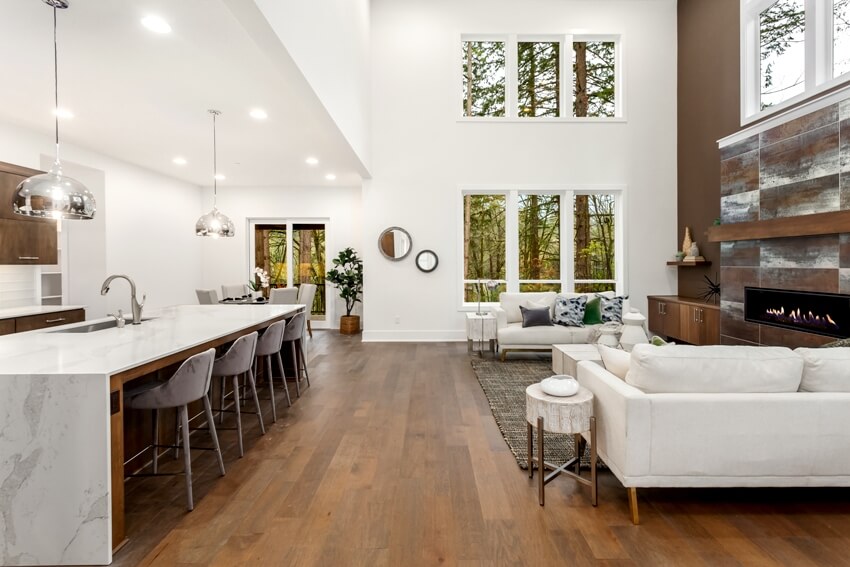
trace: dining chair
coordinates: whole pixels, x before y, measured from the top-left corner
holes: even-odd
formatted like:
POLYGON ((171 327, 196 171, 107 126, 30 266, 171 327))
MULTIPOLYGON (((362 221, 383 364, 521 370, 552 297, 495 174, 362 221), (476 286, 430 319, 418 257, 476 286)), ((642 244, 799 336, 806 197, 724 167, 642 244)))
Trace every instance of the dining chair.
POLYGON ((270 291, 270 295, 269 304, 284 304, 289 305, 298 303, 297 302, 298 289, 294 287, 288 287, 284 288, 272 288, 270 291))
POLYGON ((216 290, 212 289, 205 290, 203 289, 196 289, 196 293, 198 300, 199 304, 205 305, 218 303, 218 298, 216 290))
POLYGON ((314 299, 317 289, 317 284, 302 283, 299 288, 296 304, 305 304, 305 314, 308 335, 312 338, 311 317, 311 312, 314 299))
POLYGON ((250 295, 250 291, 247 285, 243 284, 235 284, 233 285, 222 285, 221 287, 223 296, 225 299, 230 298, 238 298, 250 295))

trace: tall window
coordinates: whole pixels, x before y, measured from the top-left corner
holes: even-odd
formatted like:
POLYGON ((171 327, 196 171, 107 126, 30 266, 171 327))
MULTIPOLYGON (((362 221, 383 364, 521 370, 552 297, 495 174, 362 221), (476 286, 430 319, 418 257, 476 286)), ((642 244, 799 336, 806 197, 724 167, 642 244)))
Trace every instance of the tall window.
POLYGON ((780 103, 805 91, 805 9, 803 0, 778 0, 759 15, 760 74, 761 80, 760 103, 761 109, 780 103))
POLYGON ((462 45, 463 75, 463 115, 468 117, 479 116, 505 116, 505 42, 491 41, 463 41, 462 45))
POLYGON ((269 274, 271 287, 291 287, 306 283, 317 284, 316 292, 311 311, 315 320, 323 320, 326 313, 326 296, 325 273, 326 258, 325 241, 325 225, 312 223, 283 223, 279 224, 254 224, 255 266, 263 267, 269 274))
POLYGON ((518 77, 518 116, 525 117, 550 116, 556 117, 560 116, 561 80, 560 44, 556 42, 517 42, 518 77))
POLYGON ((568 292, 623 291, 622 249, 616 235, 621 234, 620 191, 538 191, 517 189, 491 192, 477 191, 463 194, 463 302, 472 304, 478 300, 479 288, 484 302, 498 301, 499 291, 561 291, 568 292), (497 289, 491 292, 478 281, 497 281, 497 289), (561 239, 561 235, 572 230, 572 238, 561 239))
POLYGON ((608 41, 584 41, 573 43, 573 70, 574 80, 573 115, 577 117, 615 117, 615 43, 608 41))
POLYGON ((786 108, 835 86, 850 81, 850 0, 741 0, 741 110, 742 124, 759 119, 766 115, 786 108))
MULTIPOLYGON (((463 196, 464 204, 464 238, 463 247, 464 301, 468 302, 477 301, 479 293, 483 291, 478 282, 482 280, 499 282, 499 290, 504 291, 506 280, 506 196, 502 194, 468 194, 463 196)), ((484 301, 492 301, 494 298, 488 296, 484 301)))
POLYGON ((567 119, 610 118, 621 116, 619 55, 619 38, 615 36, 574 36, 570 35, 534 37, 507 35, 482 40, 472 37, 461 40, 462 97, 462 117, 515 118, 563 118, 567 119))

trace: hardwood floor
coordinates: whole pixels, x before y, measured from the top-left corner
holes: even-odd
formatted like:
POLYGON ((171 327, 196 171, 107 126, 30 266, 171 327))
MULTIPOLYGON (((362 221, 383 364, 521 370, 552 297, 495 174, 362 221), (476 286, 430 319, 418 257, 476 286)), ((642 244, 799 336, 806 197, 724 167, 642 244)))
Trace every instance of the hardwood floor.
MULTIPOLYGON (((589 490, 563 477, 548 484, 545 509, 537 504, 536 484, 517 465, 503 440, 469 364, 465 343, 399 344, 361 344, 359 338, 318 331, 307 341, 312 385, 288 411, 283 401, 278 403, 278 422, 261 438, 253 416, 246 416, 246 457, 238 460, 234 432, 222 432, 228 475, 219 478, 212 453, 195 451, 195 511, 184 512, 183 478, 131 480, 127 485, 129 544, 114 557, 118 565, 478 565, 850 565, 850 491, 818 489, 700 490, 639 490, 641 526, 630 524, 626 490, 607 471, 600 474, 599 507, 591 508, 589 490)), ((192 443, 205 444, 204 433, 197 432, 192 443)))

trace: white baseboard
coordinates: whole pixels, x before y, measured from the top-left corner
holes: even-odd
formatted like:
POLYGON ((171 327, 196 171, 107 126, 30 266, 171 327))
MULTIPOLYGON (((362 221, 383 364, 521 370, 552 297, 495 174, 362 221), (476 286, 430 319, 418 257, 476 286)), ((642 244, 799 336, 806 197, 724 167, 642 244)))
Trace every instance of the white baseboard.
POLYGON ((467 340, 465 330, 419 331, 406 331, 364 330, 362 334, 362 342, 459 342, 467 340))

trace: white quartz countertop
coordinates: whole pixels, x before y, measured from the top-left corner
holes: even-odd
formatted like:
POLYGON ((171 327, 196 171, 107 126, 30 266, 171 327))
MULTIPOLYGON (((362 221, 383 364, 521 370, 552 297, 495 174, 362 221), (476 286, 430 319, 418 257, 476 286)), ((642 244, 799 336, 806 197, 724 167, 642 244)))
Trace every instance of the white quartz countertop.
POLYGON ((43 305, 39 306, 28 306, 0 309, 0 320, 5 319, 53 313, 80 309, 84 309, 86 306, 58 305, 43 305))
POLYGON ((87 333, 55 332, 59 329, 83 326, 111 318, 91 320, 81 323, 4 336, 0 337, 0 376, 36 374, 47 375, 92 374, 111 375, 230 334, 302 309, 303 305, 250 305, 180 305, 143 313, 143 317, 152 318, 139 325, 126 324, 123 328, 110 328, 87 333))

